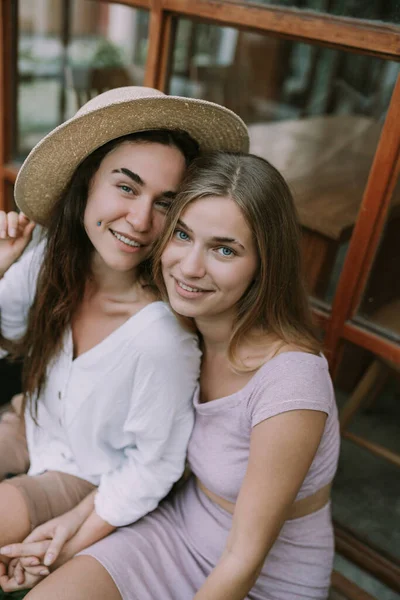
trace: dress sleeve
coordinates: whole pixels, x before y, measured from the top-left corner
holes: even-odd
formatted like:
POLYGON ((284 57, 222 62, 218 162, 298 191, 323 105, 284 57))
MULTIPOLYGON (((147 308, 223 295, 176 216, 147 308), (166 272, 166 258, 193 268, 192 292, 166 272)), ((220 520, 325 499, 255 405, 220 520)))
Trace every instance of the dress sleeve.
MULTIPOLYGON (((282 413, 295 410, 314 410, 323 412, 330 416, 334 402, 333 389, 326 361, 323 357, 298 352, 299 356, 293 357, 292 352, 289 357, 284 357, 274 365, 272 360, 270 367, 265 369, 250 397, 248 407, 248 416, 252 427, 264 420, 282 413)), ((268 363, 264 366, 268 367, 268 363)))
POLYGON ((198 379, 200 360, 200 354, 195 339, 185 333, 185 337, 180 340, 173 340, 172 346, 165 338, 158 340, 158 346, 140 356, 135 368, 131 407, 124 426, 125 432, 131 432, 136 441, 134 446, 125 449, 125 459, 119 468, 102 476, 95 500, 95 510, 102 519, 114 526, 123 526, 134 522, 155 508, 183 473, 187 447, 194 421, 192 398, 198 379))
POLYGON ((6 338, 12 340, 16 340, 23 336, 26 329, 29 310, 33 302, 36 290, 37 279, 42 261, 44 248, 44 242, 25 252, 21 258, 9 268, 3 277, 0 281, 0 326, 2 335, 6 338))

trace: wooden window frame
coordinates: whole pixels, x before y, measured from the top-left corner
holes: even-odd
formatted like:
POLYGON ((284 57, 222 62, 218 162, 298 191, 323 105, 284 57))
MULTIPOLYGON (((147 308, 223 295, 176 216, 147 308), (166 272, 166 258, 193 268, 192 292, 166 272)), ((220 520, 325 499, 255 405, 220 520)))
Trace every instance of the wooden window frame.
MULTIPOLYGON (((300 42, 304 42, 360 54, 366 54, 389 60, 400 61, 400 26, 391 24, 337 16, 300 9, 258 4, 236 0, 106 0, 110 2, 150 11, 149 42, 144 84, 166 90, 175 37, 177 17, 243 29, 300 42)), ((400 172, 400 75, 393 94, 371 168, 358 217, 353 232, 330 312, 318 307, 314 308, 315 317, 326 332, 325 342, 332 372, 336 372, 346 340, 400 366, 400 346, 391 340, 369 330, 354 320, 384 227, 393 189, 400 172)), ((13 120, 11 56, 13 51, 11 0, 2 0, 0 7, 0 209, 9 208, 4 206, 5 184, 14 182, 18 172, 18 166, 10 162, 13 120)), ((399 564, 384 558, 379 564, 379 556, 376 552, 373 560, 363 544, 342 527, 336 527, 337 539, 342 553, 365 569, 376 574, 392 588, 400 591, 399 564)), ((338 588, 347 589, 350 598, 364 598, 337 575, 333 578, 338 588)))

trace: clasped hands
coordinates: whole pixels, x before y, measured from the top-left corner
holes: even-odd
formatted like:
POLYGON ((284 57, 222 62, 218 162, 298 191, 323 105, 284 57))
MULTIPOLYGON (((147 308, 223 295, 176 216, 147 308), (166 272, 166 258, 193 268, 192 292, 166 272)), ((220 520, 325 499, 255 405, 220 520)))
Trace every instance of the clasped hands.
POLYGON ((71 558, 75 553, 72 549, 72 539, 82 523, 71 510, 70 512, 51 520, 35 529, 22 543, 9 544, 0 549, 0 586, 4 592, 9 592, 26 589, 31 589, 53 570, 71 558))

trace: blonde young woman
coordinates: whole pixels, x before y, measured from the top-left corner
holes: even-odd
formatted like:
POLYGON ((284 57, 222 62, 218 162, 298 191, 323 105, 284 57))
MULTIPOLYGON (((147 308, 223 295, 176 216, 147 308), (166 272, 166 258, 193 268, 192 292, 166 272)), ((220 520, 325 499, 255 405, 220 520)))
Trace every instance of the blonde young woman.
MULTIPOLYGON (((280 174, 265 161, 255 156, 238 154, 216 154, 195 159, 170 212, 155 263, 156 278, 182 322, 197 330, 203 351, 200 385, 194 399, 196 418, 187 453, 192 474, 183 487, 161 503, 157 509, 129 527, 119 529, 55 571, 28 594, 27 600, 85 600, 90 597, 100 600, 291 600, 327 599, 334 551, 329 495, 330 485, 336 469, 339 447, 339 430, 335 401, 327 365, 311 323, 310 312, 300 276, 299 232, 291 194, 280 174)), ((40 545, 30 544, 15 551, 40 554, 40 545)), ((69 526, 72 533, 80 517, 73 510, 69 526)), ((91 509, 88 499, 81 506, 82 511, 91 509)))
MULTIPOLYGON (((90 101, 75 116, 52 132, 34 148, 22 167, 16 185, 16 201, 25 214, 0 214, 0 274, 1 346, 24 357, 24 390, 27 401, 25 416, 29 469, 27 474, 16 471, 12 454, 6 450, 0 457, 0 472, 18 475, 0 483, 0 546, 24 540, 35 527, 69 511, 92 491, 93 502, 73 546, 75 552, 153 510, 183 472, 188 439, 193 425, 192 395, 198 378, 200 353, 196 336, 186 331, 157 294, 150 275, 150 256, 187 165, 202 150, 248 147, 247 131, 241 120, 230 111, 212 103, 167 96, 153 89, 132 87, 111 90, 90 101), (45 240, 18 260, 29 240, 35 221, 45 225, 45 240)), ((8 590, 18 588, 11 563, 8 568, 0 563, 1 586, 8 590)), ((9 431, 0 426, 0 437, 9 431)))

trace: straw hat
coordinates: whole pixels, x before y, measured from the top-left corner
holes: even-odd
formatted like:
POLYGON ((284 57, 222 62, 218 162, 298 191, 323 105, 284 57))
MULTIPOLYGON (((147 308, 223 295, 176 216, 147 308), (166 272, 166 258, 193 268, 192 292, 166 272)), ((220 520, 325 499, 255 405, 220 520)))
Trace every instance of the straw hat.
POLYGON ((113 89, 97 96, 85 104, 73 117, 54 129, 35 146, 21 167, 15 185, 15 199, 18 207, 30 218, 39 224, 45 224, 51 208, 60 195, 65 189, 78 165, 97 148, 114 139, 131 133, 155 129, 178 129, 186 131, 197 141, 202 152, 213 150, 238 151, 248 151, 249 143, 247 129, 243 122, 236 114, 222 106, 202 100, 166 95, 156 89, 134 86, 113 89))

